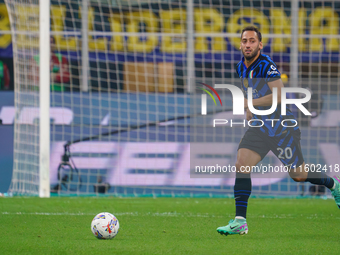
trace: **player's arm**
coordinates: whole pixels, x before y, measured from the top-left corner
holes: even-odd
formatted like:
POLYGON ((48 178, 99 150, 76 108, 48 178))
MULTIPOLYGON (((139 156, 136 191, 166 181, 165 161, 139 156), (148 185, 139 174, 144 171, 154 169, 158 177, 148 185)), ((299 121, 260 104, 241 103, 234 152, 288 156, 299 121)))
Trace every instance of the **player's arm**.
MULTIPOLYGON (((283 83, 281 79, 276 79, 275 81, 269 82, 268 81, 268 85, 271 91, 273 92, 273 88, 277 88, 277 103, 279 104, 281 101, 281 88, 284 87, 283 83)), ((257 99, 253 99, 253 106, 272 106, 272 94, 268 94, 270 95, 267 95, 257 99)), ((245 109, 249 108, 248 107, 248 101, 246 98, 245 103, 245 109)))
POLYGON ((251 120, 253 117, 253 115, 247 107, 246 112, 246 117, 247 121, 251 120))

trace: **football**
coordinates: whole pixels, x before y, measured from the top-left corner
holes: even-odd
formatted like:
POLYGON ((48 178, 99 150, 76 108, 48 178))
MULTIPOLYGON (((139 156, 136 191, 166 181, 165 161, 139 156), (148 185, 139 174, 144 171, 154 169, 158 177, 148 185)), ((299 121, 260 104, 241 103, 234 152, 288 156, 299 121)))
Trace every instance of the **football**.
POLYGON ((91 225, 91 230, 94 235, 99 239, 111 239, 115 237, 118 233, 119 227, 119 222, 117 218, 112 214, 107 212, 103 212, 98 214, 93 218, 91 225))

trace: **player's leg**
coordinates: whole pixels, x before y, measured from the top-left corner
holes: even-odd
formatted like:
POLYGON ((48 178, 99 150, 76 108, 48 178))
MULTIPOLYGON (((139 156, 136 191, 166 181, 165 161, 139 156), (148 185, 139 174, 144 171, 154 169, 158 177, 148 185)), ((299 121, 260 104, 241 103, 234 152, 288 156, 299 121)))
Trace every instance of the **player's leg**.
POLYGON ((291 161, 287 162, 292 165, 289 174, 292 179, 297 182, 309 182, 316 185, 321 185, 325 186, 331 190, 335 188, 335 179, 331 178, 325 173, 321 171, 309 171, 309 168, 305 164, 302 153, 300 142, 300 134, 301 134, 300 130, 294 130, 291 135, 291 139, 289 139, 293 141, 289 144, 290 149, 293 153, 292 154, 291 161))
POLYGON ((316 185, 322 185, 326 187, 331 190, 334 197, 337 205, 340 210, 340 179, 336 177, 332 178, 327 175, 326 173, 318 171, 307 171, 310 170, 306 166, 303 157, 300 142, 300 129, 290 131, 290 134, 283 136, 278 143, 281 147, 277 147, 277 152, 281 152, 279 154, 275 153, 284 165, 289 165, 290 169, 289 174, 292 179, 297 182, 309 182, 316 185))
POLYGON ((236 212, 235 219, 230 220, 228 225, 221 227, 217 228, 217 232, 221 234, 227 235, 232 234, 239 234, 243 235, 248 233, 248 228, 246 220, 246 215, 249 197, 251 193, 251 182, 250 173, 252 166, 254 166, 261 160, 261 156, 256 152, 246 148, 239 148, 237 155, 236 170, 237 168, 234 190, 234 196, 235 200, 236 212))
POLYGON ((336 204, 340 210, 340 176, 335 176, 332 178, 334 182, 334 184, 332 188, 330 188, 332 196, 334 197, 336 204))
POLYGON ((304 161, 301 165, 297 167, 291 168, 289 173, 291 178, 295 181, 298 182, 309 182, 316 185, 321 185, 325 186, 330 189, 334 188, 334 180, 326 174, 324 172, 318 171, 309 171, 308 167, 306 167, 304 161))
POLYGON ((296 182, 305 182, 307 179, 308 175, 308 171, 305 166, 305 165, 304 161, 300 166, 295 165, 291 165, 290 167, 289 174, 292 179, 296 182))
POLYGON ((230 220, 228 226, 219 227, 217 230, 218 233, 226 235, 231 234, 247 234, 248 230, 246 219, 246 215, 249 197, 251 193, 251 187, 252 189, 250 174, 252 167, 254 166, 268 153, 269 149, 266 145, 262 138, 258 135, 257 130, 252 129, 248 129, 248 130, 243 138, 240 143, 237 155, 237 160, 235 165, 237 170, 236 175, 234 190, 235 203, 236 209, 236 214, 235 219, 230 220))
POLYGON ((295 130, 291 130, 288 134, 284 135, 276 140, 277 144, 277 148, 273 150, 276 155, 281 161, 284 165, 289 166, 290 169, 289 174, 292 179, 297 182, 309 182, 316 185, 323 185, 330 189, 332 189, 334 185, 334 179, 322 172, 313 171, 308 171, 308 167, 305 166, 305 164, 300 143, 300 137, 301 133, 299 129, 295 130))
POLYGON ((326 187, 331 190, 331 192, 339 209, 340 209, 340 178, 336 176, 333 177, 333 178, 329 176, 325 173, 320 171, 308 171, 308 169, 305 165, 305 163, 303 163, 303 164, 295 169, 291 169, 290 174, 290 175, 294 181, 301 182, 309 182, 315 185, 321 185, 326 187))
POLYGON ((252 167, 257 165, 257 163, 261 161, 261 156, 256 152, 250 149, 246 148, 239 148, 237 155, 237 160, 235 165, 237 170, 236 175, 234 190, 234 194, 236 211, 235 218, 246 219, 246 215, 249 196, 250 196, 252 187, 251 180, 251 176, 250 174, 252 167))

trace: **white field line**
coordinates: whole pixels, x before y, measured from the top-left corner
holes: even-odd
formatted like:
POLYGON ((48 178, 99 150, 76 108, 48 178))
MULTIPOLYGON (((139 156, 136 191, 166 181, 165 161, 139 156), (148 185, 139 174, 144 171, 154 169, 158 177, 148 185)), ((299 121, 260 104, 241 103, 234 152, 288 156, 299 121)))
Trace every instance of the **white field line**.
MULTIPOLYGON (((204 218, 234 218, 234 214, 224 215, 218 215, 206 213, 206 214, 181 213, 175 212, 159 212, 153 213, 149 212, 145 213, 133 212, 118 212, 113 214, 116 216, 135 216, 139 217, 141 216, 164 217, 181 217, 204 218)), ((299 214, 295 215, 289 214, 281 214, 277 215, 273 214, 271 215, 251 215, 247 218, 252 218, 275 219, 291 219, 301 217, 308 219, 322 219, 331 217, 338 220, 340 219, 340 217, 336 217, 332 215, 304 214, 299 214)), ((1 212, 2 215, 34 215, 57 216, 94 216, 98 213, 85 213, 77 212, 79 213, 59 212, 1 212)))
MULTIPOLYGON (((116 216, 126 216, 124 215, 133 216, 155 216, 176 217, 226 217, 220 215, 218 216, 210 214, 197 214, 185 213, 187 214, 174 212, 152 213, 150 212, 145 213, 133 212, 124 212, 118 213, 118 212, 113 214, 116 216)), ((61 212, 62 213, 55 212, 57 213, 49 212, 3 212, 0 214, 5 215, 37 215, 58 216, 69 216, 67 215, 74 216, 85 216, 89 215, 94 216, 99 213, 83 213, 79 212, 77 213, 61 212)))

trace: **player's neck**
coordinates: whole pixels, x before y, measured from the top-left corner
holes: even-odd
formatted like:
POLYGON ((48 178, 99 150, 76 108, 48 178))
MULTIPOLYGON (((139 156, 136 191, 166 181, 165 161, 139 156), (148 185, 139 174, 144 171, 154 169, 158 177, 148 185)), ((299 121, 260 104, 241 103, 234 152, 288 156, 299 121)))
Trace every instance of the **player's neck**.
POLYGON ((244 58, 244 63, 247 68, 258 58, 261 53, 262 52, 258 51, 257 55, 252 58, 253 59, 247 60, 248 59, 244 58))

